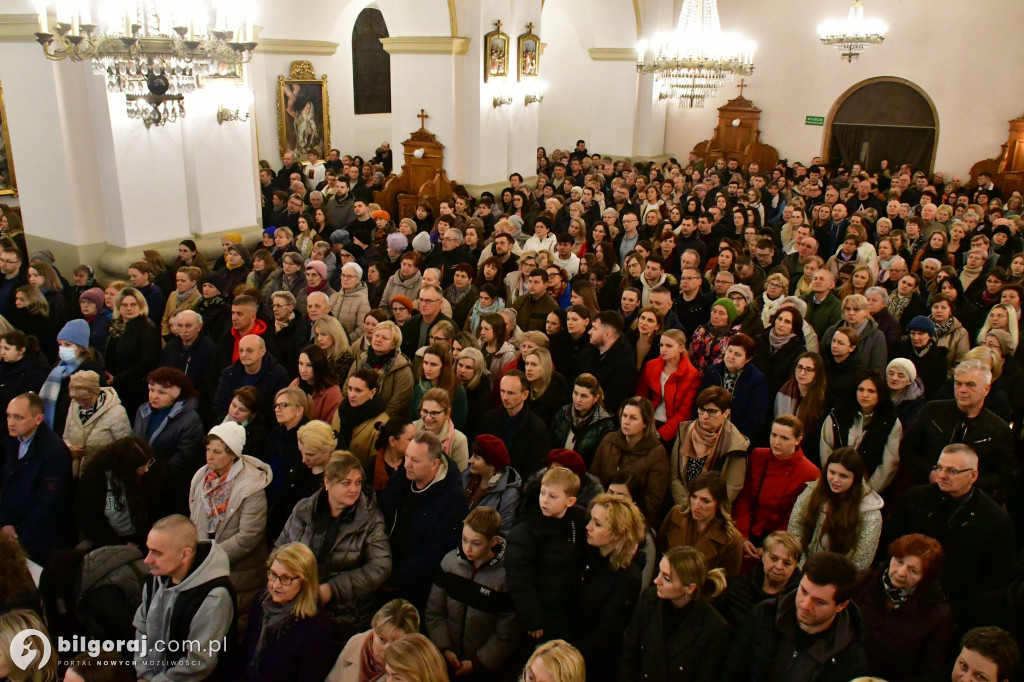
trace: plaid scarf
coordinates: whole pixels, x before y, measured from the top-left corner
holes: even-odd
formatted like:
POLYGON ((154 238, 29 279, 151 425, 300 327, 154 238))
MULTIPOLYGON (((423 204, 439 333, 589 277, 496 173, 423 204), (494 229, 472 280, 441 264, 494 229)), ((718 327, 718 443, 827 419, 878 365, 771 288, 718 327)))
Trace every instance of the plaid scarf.
POLYGON ((61 387, 63 381, 78 369, 81 361, 77 356, 71 363, 62 361, 50 372, 38 394, 44 403, 44 419, 48 426, 52 427, 55 414, 55 410, 61 387))

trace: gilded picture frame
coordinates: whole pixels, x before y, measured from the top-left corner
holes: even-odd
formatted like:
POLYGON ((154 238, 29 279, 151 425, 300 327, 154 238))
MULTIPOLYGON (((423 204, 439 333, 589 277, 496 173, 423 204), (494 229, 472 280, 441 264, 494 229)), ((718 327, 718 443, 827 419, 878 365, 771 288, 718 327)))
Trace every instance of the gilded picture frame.
POLYGON ((310 61, 298 60, 291 63, 289 77, 278 76, 278 128, 280 153, 292 152, 300 163, 311 150, 317 150, 322 158, 327 158, 330 147, 330 127, 327 74, 317 77, 310 61))
POLYGON ((3 94, 2 84, 0 84, 0 138, 0 185, 0 195, 9 195, 18 196, 18 191, 16 181, 6 112, 3 94))
POLYGON ((510 41, 509 36, 501 31, 501 21, 496 21, 496 30, 484 35, 484 82, 488 82, 489 78, 505 78, 508 74, 508 61, 510 41))
POLYGON ((517 80, 521 81, 525 78, 539 78, 539 62, 541 50, 540 37, 533 33, 533 23, 528 25, 527 32, 518 36, 517 45, 517 80))

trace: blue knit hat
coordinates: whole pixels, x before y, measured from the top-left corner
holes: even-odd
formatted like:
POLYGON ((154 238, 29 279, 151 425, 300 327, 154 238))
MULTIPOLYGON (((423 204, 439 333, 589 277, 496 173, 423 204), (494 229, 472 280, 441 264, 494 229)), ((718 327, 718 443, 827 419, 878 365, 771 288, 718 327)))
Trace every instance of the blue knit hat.
POLYGON ((76 319, 67 322, 61 330, 57 337, 57 341, 65 341, 81 347, 88 348, 90 344, 90 328, 88 323, 82 319, 76 319))
POLYGON ((936 337, 936 328, 932 320, 924 316, 918 315, 913 318, 907 327, 908 332, 914 330, 926 331, 933 339, 936 337))

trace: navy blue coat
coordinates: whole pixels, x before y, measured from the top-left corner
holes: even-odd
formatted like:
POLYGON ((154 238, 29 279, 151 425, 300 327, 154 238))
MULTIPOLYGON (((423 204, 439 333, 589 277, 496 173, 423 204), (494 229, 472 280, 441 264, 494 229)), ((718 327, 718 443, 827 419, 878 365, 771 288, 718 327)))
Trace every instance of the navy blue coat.
POLYGON ((213 402, 213 413, 215 422, 220 423, 226 415, 235 390, 244 386, 251 386, 258 390, 262 403, 260 412, 264 415, 273 414, 273 402, 278 391, 288 386, 290 379, 286 371, 268 351, 263 357, 260 371, 255 375, 255 381, 250 381, 240 361, 236 361, 221 371, 213 402))
POLYGON ((399 595, 408 599, 423 613, 434 576, 445 555, 460 545, 462 522, 468 512, 467 503, 463 492, 461 475, 455 463, 447 459, 447 474, 444 479, 436 482, 423 491, 414 494, 403 464, 396 470, 379 496, 379 505, 384 515, 389 537, 393 539, 391 547, 393 566, 389 584, 399 589, 399 595), (404 547, 395 541, 395 531, 398 524, 404 526, 404 547), (400 514, 412 512, 412 519, 399 519, 400 514))
MULTIPOLYGON (((731 410, 731 421, 742 434, 753 441, 759 436, 771 409, 770 395, 765 375, 750 361, 741 372, 733 393, 733 402, 731 410)), ((711 386, 722 386, 725 370, 723 362, 716 362, 705 370, 700 387, 700 391, 711 386)), ((693 418, 696 418, 696 403, 693 418)))
POLYGON ((240 682, 323 682, 333 666, 337 652, 333 646, 331 636, 331 622, 324 609, 320 609, 314 617, 293 620, 284 631, 268 635, 264 650, 260 655, 254 671, 249 670, 250 662, 255 662, 264 618, 263 600, 267 593, 264 589, 256 596, 250 609, 249 622, 230 680, 240 682))
POLYGON ((44 422, 39 425, 24 457, 18 460, 19 441, 11 436, 5 439, 5 457, 0 480, 0 527, 11 525, 15 528, 19 541, 31 559, 37 563, 44 564, 52 551, 72 544, 73 524, 69 513, 70 509, 72 476, 71 455, 63 440, 44 422))

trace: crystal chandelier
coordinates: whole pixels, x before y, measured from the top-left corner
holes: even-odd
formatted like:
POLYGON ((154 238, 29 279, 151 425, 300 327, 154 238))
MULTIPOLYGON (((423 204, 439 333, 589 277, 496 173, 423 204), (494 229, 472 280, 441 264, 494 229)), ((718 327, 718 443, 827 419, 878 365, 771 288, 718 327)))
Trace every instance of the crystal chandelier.
POLYGON ((89 0, 58 0, 55 32, 49 32, 47 8, 44 0, 38 3, 39 29, 36 36, 48 60, 92 61, 93 72, 105 78, 108 93, 125 93, 128 117, 141 120, 148 127, 173 122, 185 115, 184 96, 202 86, 204 77, 225 70, 234 71, 251 60, 256 43, 252 41, 252 25, 239 1, 234 3, 235 16, 218 8, 211 9, 204 0, 181 1, 159 0, 120 0, 105 7, 107 19, 102 27, 92 22, 89 0))
POLYGON ((642 40, 637 47, 637 71, 643 74, 654 73, 659 99, 675 99, 682 108, 703 108, 706 98, 713 96, 721 86, 737 75, 750 75, 754 67, 753 62, 754 44, 735 34, 723 33, 720 26, 716 0, 684 0, 675 32, 656 34, 650 45, 642 40))
POLYGON ((825 22, 819 27, 822 45, 833 46, 840 50, 841 58, 851 63, 870 45, 883 43, 887 26, 878 19, 864 19, 862 0, 853 0, 848 15, 845 20, 832 19, 825 22))

